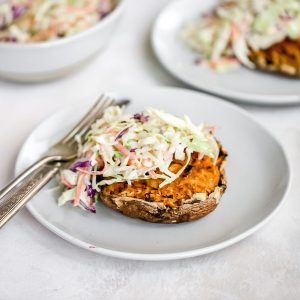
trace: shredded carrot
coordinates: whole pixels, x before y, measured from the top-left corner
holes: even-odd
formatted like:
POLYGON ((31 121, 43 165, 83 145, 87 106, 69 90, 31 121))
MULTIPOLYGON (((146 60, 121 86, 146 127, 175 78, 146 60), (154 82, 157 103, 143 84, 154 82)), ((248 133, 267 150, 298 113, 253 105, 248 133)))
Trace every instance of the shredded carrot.
POLYGON ((66 178, 63 176, 61 176, 61 182, 69 188, 72 188, 74 186, 69 182, 68 182, 66 178))
POLYGON ((107 131, 103 134, 117 134, 118 132, 119 131, 115 130, 112 129, 107 131))
POLYGON ((90 171, 83 168, 77 168, 76 170, 80 172, 81 174, 90 175, 101 175, 105 172, 103 170, 101 171, 90 171))
POLYGON ((157 179, 157 174, 152 170, 150 170, 149 173, 152 177, 153 179, 157 179))
POLYGON ((239 61, 235 58, 222 58, 220 59, 208 62, 209 66, 212 68, 216 68, 221 65, 224 64, 232 64, 237 63, 238 65, 239 61))
POLYGON ((204 154, 199 152, 198 155, 198 160, 202 160, 202 159, 204 156, 204 154))
POLYGON ((84 157, 89 158, 91 158, 93 154, 94 153, 90 150, 88 150, 84 155, 84 157))
POLYGON ((165 160, 168 160, 166 161, 171 160, 173 159, 173 154, 170 154, 167 150, 163 155, 165 160))
POLYGON ((129 164, 132 165, 136 162, 135 161, 136 156, 134 152, 130 152, 129 157, 129 164))
POLYGON ((125 156, 129 156, 130 155, 130 151, 125 148, 122 144, 118 143, 117 143, 114 145, 117 150, 122 154, 125 156))
POLYGON ((91 208, 91 207, 93 203, 92 199, 89 197, 88 196, 87 203, 89 208, 91 208))
POLYGON ((80 202, 80 198, 83 187, 84 179, 85 175, 84 174, 80 174, 78 179, 78 183, 77 183, 75 199, 74 198, 73 206, 78 206, 80 202))
POLYGON ((102 143, 100 146, 100 148, 102 155, 101 155, 104 165, 103 169, 102 170, 103 173, 106 172, 106 171, 108 167, 107 162, 105 158, 105 149, 102 143))
POLYGON ((239 31, 236 25, 234 23, 231 28, 231 35, 230 40, 232 41, 236 39, 239 33, 239 31))

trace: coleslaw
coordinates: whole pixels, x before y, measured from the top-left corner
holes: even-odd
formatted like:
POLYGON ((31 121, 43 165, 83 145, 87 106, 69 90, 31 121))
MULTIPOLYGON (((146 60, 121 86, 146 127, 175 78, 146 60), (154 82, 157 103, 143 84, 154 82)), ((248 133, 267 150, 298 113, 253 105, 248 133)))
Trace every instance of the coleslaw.
POLYGON ((192 153, 197 153, 200 160, 206 155, 216 162, 219 155, 219 147, 213 135, 215 128, 204 124, 194 125, 188 117, 179 118, 151 107, 142 113, 130 114, 124 114, 123 109, 117 106, 107 108, 102 118, 96 121, 87 135, 84 142, 79 144, 78 158, 70 167, 61 172, 60 180, 65 190, 57 202, 60 206, 70 201, 75 205, 92 212, 96 212, 94 204, 97 202, 102 186, 120 182, 126 182, 130 185, 135 180, 160 179, 159 189, 165 186, 180 176, 190 161, 192 153), (174 160, 185 161, 184 166, 176 173, 170 172, 169 167, 174 160))
POLYGON ((111 12, 115 7, 115 0, 9 0, 0 3, 0 42, 12 42, 27 43, 53 40, 69 36, 80 32, 96 24, 111 12))
POLYGON ((294 40, 300 38, 300 1, 296 0, 220 0, 219 5, 209 12, 203 15, 198 19, 187 24, 182 31, 182 38, 188 46, 201 55, 197 62, 208 66, 219 71, 226 71, 234 69, 242 64, 250 68, 254 68, 254 64, 248 59, 249 47, 255 51, 261 49, 266 49, 275 44, 282 41, 286 38, 294 40))

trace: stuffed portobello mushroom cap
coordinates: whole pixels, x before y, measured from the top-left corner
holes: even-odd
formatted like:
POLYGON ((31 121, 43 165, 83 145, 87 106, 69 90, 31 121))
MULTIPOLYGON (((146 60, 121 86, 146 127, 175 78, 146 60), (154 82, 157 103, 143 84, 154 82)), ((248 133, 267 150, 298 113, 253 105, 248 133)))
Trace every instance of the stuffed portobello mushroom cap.
MULTIPOLYGON (((226 162, 227 152, 219 143, 220 153, 217 162, 213 164, 212 159, 206 156, 199 160, 197 156, 193 154, 189 164, 181 175, 175 181, 161 189, 158 188, 159 180, 144 180, 133 182, 131 186, 126 183, 116 183, 103 187, 101 191, 100 198, 105 205, 129 217, 155 223, 166 223, 164 224, 187 222, 199 219, 212 212, 218 205, 221 197, 226 189, 227 185, 224 168, 226 162)), ((170 168, 175 168, 180 162, 174 161, 170 168)))

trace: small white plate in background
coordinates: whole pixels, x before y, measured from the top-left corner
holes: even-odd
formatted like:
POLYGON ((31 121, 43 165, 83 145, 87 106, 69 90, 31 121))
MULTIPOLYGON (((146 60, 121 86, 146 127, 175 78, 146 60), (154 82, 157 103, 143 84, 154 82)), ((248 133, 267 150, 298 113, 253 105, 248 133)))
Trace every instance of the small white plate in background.
POLYGON ((195 60, 200 56, 188 48, 181 39, 180 32, 185 24, 201 16, 201 14, 211 10, 218 2, 218 0, 203 1, 193 0, 177 0, 170 3, 161 13, 157 19, 153 28, 152 37, 152 44, 155 52, 162 65, 173 75, 190 86, 214 94, 239 102, 280 105, 300 103, 300 79, 290 78, 259 71, 257 70, 252 70, 242 67, 235 71, 224 73, 219 73, 213 70, 203 66, 195 64, 195 60))

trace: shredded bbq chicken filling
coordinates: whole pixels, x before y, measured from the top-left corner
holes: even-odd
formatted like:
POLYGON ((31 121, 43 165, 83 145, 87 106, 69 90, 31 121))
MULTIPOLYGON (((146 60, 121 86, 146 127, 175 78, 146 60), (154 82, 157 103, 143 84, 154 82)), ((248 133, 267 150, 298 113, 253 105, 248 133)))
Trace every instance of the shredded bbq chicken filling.
MULTIPOLYGON (((220 168, 221 164, 224 159, 224 156, 220 156, 214 165, 212 158, 205 156, 201 159, 198 159, 198 153, 193 153, 190 162, 187 166, 182 174, 173 182, 159 189, 159 185, 162 181, 161 179, 139 180, 132 181, 131 186, 126 182, 116 183, 103 187, 101 192, 103 196, 109 196, 116 195, 125 197, 129 197, 141 199, 151 202, 162 202, 167 206, 174 208, 178 207, 181 200, 190 199, 195 193, 205 193, 210 194, 218 185, 220 178, 220 168)), ((186 161, 174 160, 171 164, 169 168, 170 171, 175 173, 183 167, 186 161)))
POLYGON ((264 50, 259 50, 255 51, 251 49, 249 57, 258 67, 264 70, 274 71, 278 71, 286 74, 292 76, 300 76, 300 39, 294 41, 289 39, 285 39, 285 40, 270 47, 264 50))

